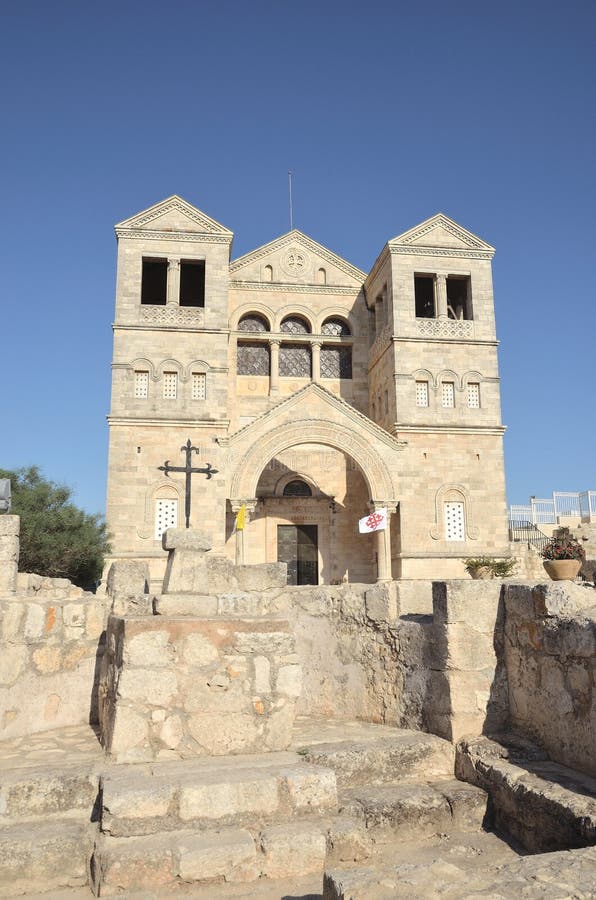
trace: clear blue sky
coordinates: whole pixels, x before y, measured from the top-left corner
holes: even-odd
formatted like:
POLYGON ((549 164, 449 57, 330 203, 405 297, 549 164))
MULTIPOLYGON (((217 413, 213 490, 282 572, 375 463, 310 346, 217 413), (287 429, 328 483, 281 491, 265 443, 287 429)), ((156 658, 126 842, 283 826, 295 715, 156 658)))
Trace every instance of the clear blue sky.
POLYGON ((479 3, 330 2, 143 0, 98 3, 24 1, 3 5, 0 40, 2 106, 1 177, 2 309, 0 467, 40 464, 47 478, 72 485, 76 501, 89 511, 104 511, 116 244, 112 224, 176 192, 234 231, 233 256, 238 256, 288 230, 287 169, 294 170, 295 225, 363 269, 368 270, 387 240, 440 210, 497 247, 494 270, 509 502, 520 502, 558 490, 596 489, 595 452, 596 323, 595 288, 596 4, 591 0, 479 3))

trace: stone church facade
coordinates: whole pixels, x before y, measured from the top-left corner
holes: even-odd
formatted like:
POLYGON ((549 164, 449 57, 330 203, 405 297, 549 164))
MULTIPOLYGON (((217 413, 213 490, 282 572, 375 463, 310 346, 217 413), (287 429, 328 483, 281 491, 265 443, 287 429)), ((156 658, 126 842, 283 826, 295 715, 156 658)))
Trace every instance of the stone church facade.
POLYGON ((393 578, 451 578, 465 575, 462 559, 484 555, 509 555, 507 529, 498 368, 491 269, 492 247, 441 213, 387 242, 368 275, 296 229, 231 262, 232 232, 175 195, 116 225, 118 255, 107 508, 114 558, 146 560, 157 584, 164 573, 166 555, 160 538, 167 527, 185 524, 185 475, 165 467, 185 467, 184 445, 191 441, 193 467, 217 469, 213 475, 192 474, 190 525, 210 534, 215 552, 244 563, 287 562, 290 583, 371 582, 393 578), (388 510, 388 528, 371 534, 358 534, 358 520, 377 509, 388 510), (245 528, 235 528, 239 511, 245 528))

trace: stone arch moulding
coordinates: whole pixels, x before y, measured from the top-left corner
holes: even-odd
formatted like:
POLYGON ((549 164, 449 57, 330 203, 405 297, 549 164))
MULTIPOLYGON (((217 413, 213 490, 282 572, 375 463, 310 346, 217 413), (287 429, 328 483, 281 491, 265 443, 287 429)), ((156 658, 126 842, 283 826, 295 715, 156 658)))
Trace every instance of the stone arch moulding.
POLYGON ((185 382, 189 380, 192 374, 196 372, 206 374, 210 371, 210 367, 209 363, 203 360, 197 359, 188 364, 184 369, 184 372, 180 380, 185 382))
POLYGON ((435 540, 444 540, 443 507, 444 503, 450 500, 464 502, 464 517, 466 537, 471 540, 477 540, 479 536, 479 529, 475 526, 474 521, 473 506, 469 492, 462 484, 444 484, 437 491, 435 495, 435 521, 433 526, 430 530, 430 536, 435 540))
POLYGON ((484 381, 484 376, 479 372, 474 370, 470 370, 462 375, 461 384, 461 389, 464 390, 469 382, 480 383, 484 381))
POLYGON ((159 380, 162 378, 165 371, 176 371, 180 378, 184 370, 184 367, 181 362, 173 358, 166 358, 160 362, 156 368, 156 375, 154 380, 159 380))
POLYGON ((151 379, 156 380, 155 368, 152 362, 148 359, 144 357, 139 357, 134 359, 127 368, 131 374, 139 370, 144 371, 148 371, 151 379))
POLYGON ((350 328, 351 337, 357 332, 358 328, 355 317, 351 310, 337 305, 333 305, 325 308, 316 315, 315 325, 316 331, 312 333, 320 334, 323 323, 328 319, 339 318, 345 321, 350 328))
POLYGON ((281 333, 281 324, 284 319, 295 316, 304 319, 310 328, 310 334, 314 334, 315 320, 312 310, 305 306, 291 304, 277 311, 275 315, 274 329, 277 333, 281 333))
POLYGON ((143 520, 141 525, 137 526, 137 533, 138 537, 144 540, 153 538, 155 502, 161 494, 169 493, 174 495, 172 499, 177 499, 179 504, 184 500, 183 487, 176 482, 164 476, 151 483, 147 488, 145 495, 143 520))
POLYGON ((252 313, 263 317, 268 324, 270 332, 274 317, 274 313, 272 309, 264 304, 258 302, 244 303, 234 311, 229 320, 230 329, 234 331, 238 330, 238 325, 241 318, 252 313))
POLYGON ((371 501, 382 499, 395 500, 391 475, 384 461, 372 445, 371 440, 344 425, 309 419, 302 419, 289 424, 281 425, 257 439, 235 465, 230 483, 229 496, 233 500, 240 498, 254 498, 259 477, 266 464, 279 453, 298 444, 309 443, 327 445, 346 453, 358 464, 369 490, 371 501))
POLYGON ((274 493, 275 497, 282 497, 286 485, 292 481, 299 480, 304 481, 311 489, 312 493, 312 497, 321 497, 321 492, 318 486, 312 477, 300 472, 290 472, 281 476, 276 483, 274 493))

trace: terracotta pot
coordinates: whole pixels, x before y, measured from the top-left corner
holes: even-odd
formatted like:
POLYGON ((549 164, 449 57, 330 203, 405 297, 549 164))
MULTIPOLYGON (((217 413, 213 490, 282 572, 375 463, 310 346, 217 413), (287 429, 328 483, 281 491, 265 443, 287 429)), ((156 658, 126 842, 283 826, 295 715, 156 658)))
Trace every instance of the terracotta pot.
POLYGON ((482 566, 476 569, 475 569, 470 572, 472 579, 477 580, 486 580, 491 579, 495 576, 490 566, 482 566))
POLYGON ((574 580, 578 574, 582 564, 580 560, 570 559, 564 560, 543 560, 543 565, 551 580, 559 581, 560 580, 574 580))

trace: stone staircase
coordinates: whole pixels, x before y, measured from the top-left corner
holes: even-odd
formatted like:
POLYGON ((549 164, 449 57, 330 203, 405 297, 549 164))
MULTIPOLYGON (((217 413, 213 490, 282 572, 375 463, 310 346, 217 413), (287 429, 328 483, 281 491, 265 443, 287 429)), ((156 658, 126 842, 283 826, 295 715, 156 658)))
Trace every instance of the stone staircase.
POLYGON ((456 750, 456 773, 458 777, 485 790, 490 794, 492 810, 496 827, 515 838, 528 853, 544 853, 596 845, 596 779, 550 760, 547 753, 529 740, 511 732, 491 738, 485 736, 460 740, 456 750))
POLYGON ((236 885, 318 875, 321 886, 326 865, 356 862, 370 857, 376 844, 398 839, 404 835, 427 835, 457 827, 478 830, 486 812, 486 795, 481 789, 453 781, 454 749, 449 743, 433 735, 359 723, 298 723, 295 749, 286 752, 147 764, 114 768, 102 776, 99 831, 90 863, 94 893, 103 897, 136 890, 164 893, 193 885, 197 891, 210 883, 236 885))
POLYGON ((33 766, 19 767, 2 773, 0 791, 0 896, 11 897, 29 892, 88 884, 88 864, 97 827, 93 822, 99 779, 95 766, 83 763, 68 765, 52 763, 39 767, 33 766))
POLYGON ((368 724, 297 720, 292 748, 283 752, 124 764, 107 763, 97 743, 87 757, 61 762, 43 755, 43 738, 35 735, 40 751, 35 759, 3 766, 0 796, 0 896, 74 900, 88 895, 151 899, 176 893, 202 900, 276 900, 287 895, 335 900, 385 900, 390 897, 433 897, 440 883, 443 896, 461 899, 482 890, 489 896, 513 896, 514 884, 530 885, 522 896, 559 897, 565 894, 534 892, 532 885, 557 878, 556 885, 576 879, 578 886, 596 882, 595 848, 520 858, 516 850, 485 829, 495 821, 532 851, 596 843, 596 783, 548 760, 539 748, 510 734, 497 741, 483 737, 461 741, 457 748, 433 735, 368 724))

